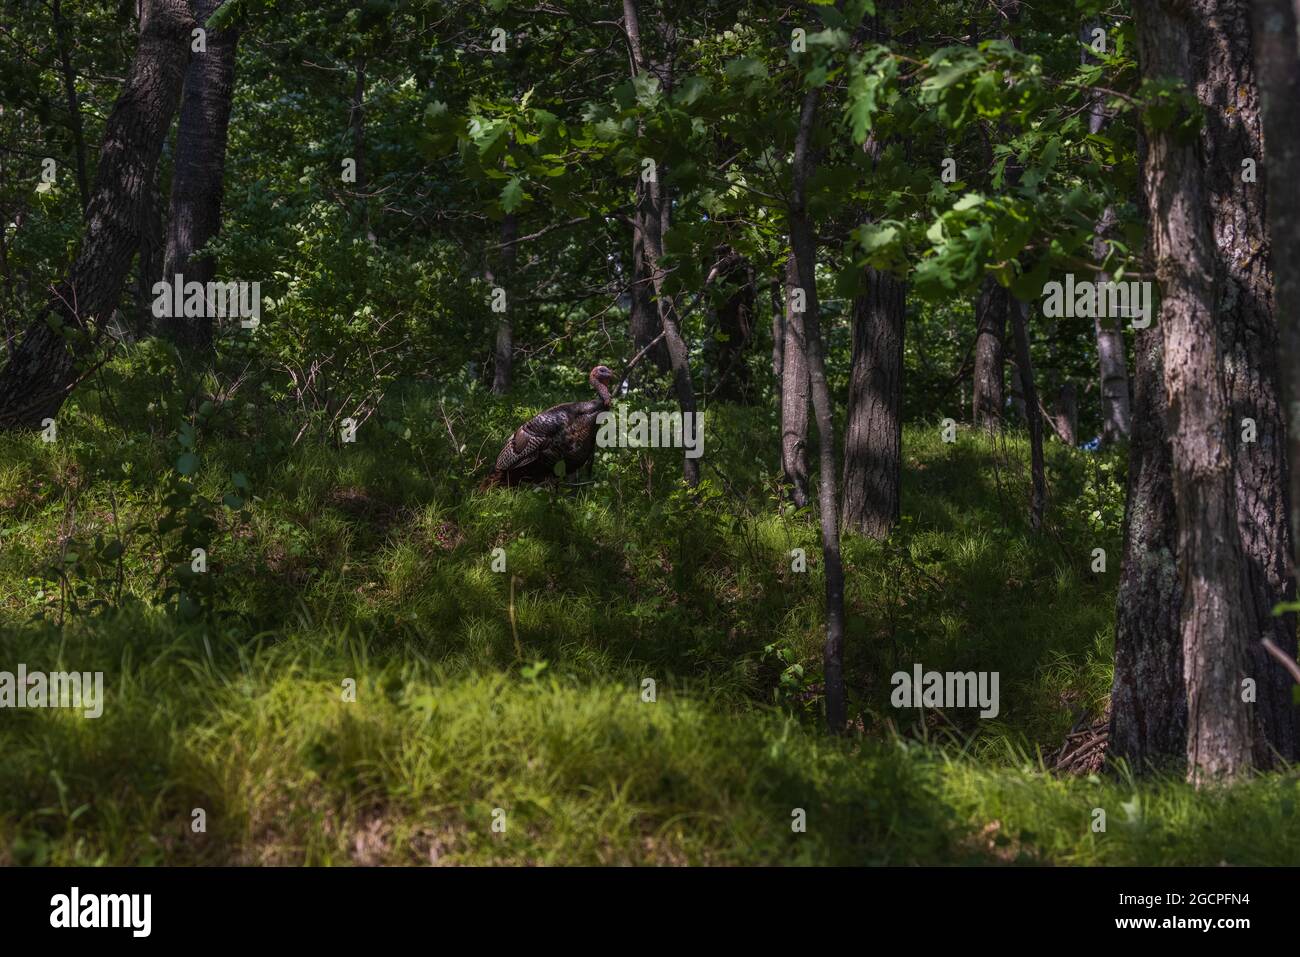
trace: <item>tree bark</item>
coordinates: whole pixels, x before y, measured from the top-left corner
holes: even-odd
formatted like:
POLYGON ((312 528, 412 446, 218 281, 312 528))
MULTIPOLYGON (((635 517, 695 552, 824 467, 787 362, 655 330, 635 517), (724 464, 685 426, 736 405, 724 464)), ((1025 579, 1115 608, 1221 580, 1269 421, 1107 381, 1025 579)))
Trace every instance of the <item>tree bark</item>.
POLYGON ((993 431, 1001 429, 1005 401, 1004 344, 1009 292, 991 277, 985 279, 976 306, 977 330, 972 403, 976 425, 993 431))
MULTIPOLYGON (((1265 220, 1266 186, 1243 173, 1243 159, 1265 165, 1259 90, 1254 64, 1250 8, 1245 0, 1204 0, 1203 15, 1199 24, 1205 35, 1193 63, 1198 71, 1197 95, 1206 108, 1200 140, 1205 173, 1210 228, 1216 255, 1215 317, 1222 339, 1224 380, 1229 406, 1228 440, 1235 468, 1236 514, 1245 573, 1248 673, 1257 683, 1254 737, 1256 766, 1270 766, 1274 750, 1287 760, 1298 756, 1296 714, 1291 698, 1292 678, 1266 651, 1258 639, 1269 638, 1295 660, 1296 654, 1295 614, 1274 617, 1272 608, 1295 599, 1295 583, 1290 573, 1289 475, 1284 418, 1278 383, 1278 324, 1274 311, 1270 237, 1265 220), (1242 442, 1243 421, 1255 420, 1256 441, 1242 442)), ((1297 251, 1280 245, 1285 260, 1297 251)), ((1282 354, 1293 364, 1297 356, 1282 354)))
MULTIPOLYGON (((1102 425, 1101 442, 1104 447, 1128 439, 1132 431, 1130 390, 1123 335, 1116 318, 1097 315, 1094 319, 1094 331, 1097 344, 1102 408, 1102 425)), ((1116 219, 1113 207, 1107 206, 1095 227, 1093 245, 1093 258, 1102 265, 1108 256, 1107 235, 1114 226, 1116 219)), ((1096 135, 1103 129, 1106 119, 1104 104, 1105 94, 1096 91, 1092 96, 1089 114, 1089 133, 1096 135)), ((1099 22, 1093 21, 1082 26, 1081 39, 1086 44, 1091 42, 1091 31, 1099 22)), ((1085 48, 1081 53, 1081 61, 1086 64, 1095 60, 1085 48)), ((1109 273, 1099 273, 1095 279, 1099 283, 1110 281, 1109 273)))
POLYGON ((1183 683, 1183 651, 1179 627, 1181 598, 1177 565, 1177 518, 1172 481, 1172 451, 1166 430, 1167 404, 1164 388, 1163 334, 1159 326, 1138 331, 1135 340, 1133 431, 1130 440, 1124 543, 1116 608, 1115 659, 1107 758, 1124 758, 1136 772, 1186 767, 1187 706, 1183 683))
MULTIPOLYGON (((678 325, 675 304, 665 289, 666 270, 662 266, 664 236, 669 226, 671 201, 663 181, 665 171, 661 163, 653 180, 645 184, 639 199, 638 212, 644 227, 642 231, 647 264, 651 272, 659 319, 668 351, 673 377, 673 387, 685 425, 689 421, 696 430, 703 427, 699 421, 687 347, 678 325)), ((647 70, 636 0, 624 0, 624 25, 634 73, 639 74, 647 70)), ((683 476, 689 486, 698 485, 700 457, 683 456, 683 476)))
MULTIPOLYGON (((206 285, 217 277, 214 259, 200 250, 220 232, 229 119, 232 108, 238 29, 206 30, 206 52, 194 52, 187 69, 175 147, 165 257, 161 274, 167 282, 175 282, 177 276, 206 285)), ((158 319, 158 333, 181 347, 198 351, 212 348, 214 316, 206 314, 197 317, 173 316, 158 319)), ((195 19, 202 25, 220 5, 222 0, 191 0, 195 19)))
MULTIPOLYGON (((1290 529, 1293 547, 1300 528, 1300 373, 1296 362, 1300 354, 1300 265, 1294 255, 1300 248, 1300 184, 1295 175, 1300 168, 1300 44, 1297 40, 1297 12, 1291 0, 1258 0, 1253 4, 1255 56, 1262 105, 1265 153, 1262 164, 1267 192, 1268 225, 1272 247, 1287 253, 1273 257, 1275 306, 1278 319, 1278 355, 1283 358, 1280 377, 1287 427, 1290 529)), ((1300 562, 1290 555, 1284 578, 1289 588, 1294 588, 1294 573, 1300 562)), ((1295 660, 1295 645, 1280 645, 1295 660)))
POLYGON ((122 91, 107 122, 81 245, 65 279, 59 284, 46 311, 29 326, 13 356, 0 374, 0 428, 39 428, 44 418, 55 416, 78 379, 77 363, 91 354, 102 327, 117 306, 123 284, 139 244, 140 224, 163 141, 179 102, 194 22, 184 0, 147 0, 142 5, 142 20, 138 47, 122 91))
POLYGON ((891 274, 868 268, 866 290, 855 299, 852 307, 853 339, 844 457, 843 525, 879 540, 887 539, 900 515, 903 358, 905 302, 905 281, 891 274))
MULTIPOLYGON (((506 395, 512 386, 513 348, 513 329, 508 311, 499 314, 496 333, 492 391, 496 395, 506 395)), ((501 263, 500 275, 489 274, 489 283, 508 285, 513 274, 517 250, 518 219, 515 213, 507 213, 503 218, 500 233, 502 246, 500 259, 501 263)))
POLYGON ((1073 382, 1065 382, 1059 388, 1054 411, 1055 430, 1063 442, 1073 448, 1078 444, 1077 432, 1078 428, 1078 405, 1077 390, 1073 382))
POLYGON ((161 161, 148 187, 138 249, 135 297, 135 314, 131 332, 137 340, 147 337, 157 323, 152 313, 152 305, 155 298, 153 291, 154 286, 164 275, 166 243, 163 216, 163 200, 161 192, 161 161))
MULTIPOLYGON (((644 218, 639 211, 646 185, 638 181, 637 192, 637 211, 633 218, 632 245, 632 283, 630 291, 630 331, 634 345, 638 351, 656 340, 662 329, 653 295, 654 283, 652 270, 647 261, 645 233, 646 227, 644 218)), ((647 358, 662 371, 668 371, 671 367, 671 361, 666 344, 661 340, 647 352, 647 358)))
MULTIPOLYGON (((1102 425, 1101 442, 1105 447, 1129 438, 1133 430, 1129 382, 1123 334, 1117 318, 1097 315, 1094 319, 1094 330, 1097 344, 1102 408, 1102 425)), ((1093 246, 1094 259, 1102 263, 1107 255, 1107 246, 1104 236, 1114 225, 1114 210, 1108 206, 1097 225, 1093 246)), ((1111 279, 1108 273, 1099 273, 1096 281, 1103 284, 1111 279)))
POLYGON ((1041 529, 1044 517, 1046 497, 1045 467, 1043 445, 1043 425, 1038 394, 1035 384, 1027 326, 1028 303, 1009 299, 1009 309, 1011 316, 1017 357, 1016 363, 1031 446, 1031 490, 1029 516, 1031 528, 1036 531, 1041 529))
POLYGON ((818 494, 825 574, 827 631, 824 653, 824 672, 827 722, 832 733, 843 733, 846 720, 846 698, 843 667, 844 605, 843 599, 844 585, 840 551, 833 412, 825 370, 815 279, 816 239, 814 227, 807 210, 806 185, 812 169, 811 140, 820 91, 815 88, 806 92, 802 105, 792 164, 792 196, 789 210, 792 272, 806 295, 806 308, 801 317, 808 365, 808 379, 818 428, 819 462, 818 494))
POLYGON ((786 265, 786 288, 782 353, 781 414, 781 440, 782 468, 792 501, 801 508, 808 504, 808 464, 809 378, 805 335, 804 312, 795 311, 796 301, 795 291, 803 288, 796 260, 793 251, 786 265))
POLYGON ((752 266, 742 257, 726 247, 718 251, 720 255, 729 257, 725 270, 719 279, 734 290, 718 310, 718 328, 724 339, 718 343, 717 360, 718 381, 715 390, 718 398, 738 402, 750 401, 751 396, 751 379, 747 356, 754 332, 755 292, 752 266))
MULTIPOLYGON (((1230 396, 1222 375, 1226 338, 1216 322, 1216 263, 1209 211, 1209 192, 1197 145, 1164 128, 1148 132, 1144 169, 1153 258, 1162 293, 1159 322, 1163 334, 1165 382, 1172 448, 1173 482, 1178 524, 1181 632, 1188 717, 1186 752, 1189 777, 1196 782, 1236 776, 1252 763, 1251 715, 1240 694, 1241 679, 1246 673, 1247 600, 1240 572, 1241 557, 1230 425, 1230 396)), ((1141 71, 1146 78, 1172 78, 1194 87, 1198 62, 1208 54, 1206 28, 1215 13, 1213 0, 1197 0, 1180 8, 1152 0, 1136 3, 1141 71)))
POLYGON ((782 384, 784 361, 784 308, 781 295, 782 283, 780 279, 773 279, 770 285, 772 312, 772 365, 778 410, 782 407, 782 384))

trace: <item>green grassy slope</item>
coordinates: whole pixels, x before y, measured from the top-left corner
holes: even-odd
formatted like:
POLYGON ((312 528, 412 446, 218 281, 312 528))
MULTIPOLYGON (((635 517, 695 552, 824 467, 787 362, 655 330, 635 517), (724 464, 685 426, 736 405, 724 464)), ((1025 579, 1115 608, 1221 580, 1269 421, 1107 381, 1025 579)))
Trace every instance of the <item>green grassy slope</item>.
POLYGON ((61 417, 59 441, 0 436, 0 668, 103 670, 107 702, 98 720, 58 710, 0 711, 0 863, 144 863, 1292 863, 1300 858, 1296 772, 1274 773, 1221 792, 1194 792, 1178 781, 1053 777, 1040 763, 1077 721, 1105 711, 1123 488, 1117 462, 1051 447, 1051 527, 1036 536, 1024 526, 1026 447, 965 432, 950 446, 928 425, 907 430, 904 523, 888 545, 847 538, 848 667, 854 734, 830 741, 818 725, 822 587, 815 516, 781 506, 774 486, 770 411, 713 407, 707 420, 705 489, 693 496, 678 488, 672 450, 602 452, 593 482, 574 489, 476 493, 473 479, 513 423, 555 396, 511 404, 411 387, 343 445, 297 431, 242 399, 167 410, 164 379, 135 372, 111 406, 90 389, 61 417), (999 671, 1002 713, 983 721, 972 711, 919 714, 889 705, 889 675, 918 661, 928 669, 999 671), (205 543, 210 565, 202 577, 188 572, 188 534, 165 521, 170 510, 205 543), (169 583, 183 588, 204 611, 157 607, 169 583), (791 571, 792 548, 806 549, 808 572, 791 571), (1107 572, 1091 571, 1092 548, 1107 550, 1107 572), (492 571, 492 549, 504 549, 507 572, 492 571), (181 414, 196 427, 192 441, 177 435, 181 414), (191 830, 193 809, 205 810, 206 833, 191 830), (1097 807, 1108 815, 1104 834, 1091 829, 1097 807), (796 808, 806 812, 806 832, 791 829, 796 808))

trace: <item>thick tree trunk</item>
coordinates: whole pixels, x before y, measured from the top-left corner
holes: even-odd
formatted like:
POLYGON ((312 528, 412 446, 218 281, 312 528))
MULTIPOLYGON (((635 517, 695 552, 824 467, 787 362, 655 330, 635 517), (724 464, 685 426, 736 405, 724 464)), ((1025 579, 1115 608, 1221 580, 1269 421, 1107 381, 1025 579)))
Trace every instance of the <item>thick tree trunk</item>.
POLYGON ((55 416, 78 379, 77 362, 89 356, 104 325, 117 307, 123 284, 139 244, 140 226, 162 144, 179 102, 194 21, 184 0, 145 0, 138 47, 122 91, 108 119, 86 220, 86 232, 68 275, 57 288, 46 313, 31 323, 12 358, 0 373, 0 428, 38 428, 44 418, 55 416))
POLYGON ((899 519, 901 490, 902 392, 905 298, 905 282, 892 274, 868 269, 866 290, 853 301, 853 341, 844 456, 843 525, 879 540, 886 539, 899 519))
POLYGON ((986 278, 976 304, 977 331, 972 401, 976 425, 994 431, 1001 428, 1005 401, 1004 344, 1009 295, 1007 290, 991 278, 986 278))
POLYGON ((1029 516, 1030 526, 1036 531, 1041 529, 1045 512, 1046 494, 1045 466, 1043 446, 1043 424, 1032 364, 1027 326, 1028 303, 1009 299, 1009 309, 1011 317, 1016 350, 1016 363, 1020 388, 1031 444, 1031 490, 1029 516))
MULTIPOLYGON (((497 395, 506 395, 512 386, 513 350, 513 329, 508 311, 499 314, 496 334, 492 391, 497 395)), ((513 274, 517 250, 518 221, 515 213, 507 213, 503 219, 500 232, 501 251, 500 256, 501 267, 499 275, 489 274, 489 283, 509 286, 513 274)))
MULTIPOLYGON (((1198 71, 1197 96, 1206 107, 1201 139, 1210 225, 1217 260, 1214 314, 1222 340, 1224 382, 1229 403, 1228 440, 1235 465, 1236 512, 1248 595, 1246 603, 1248 673, 1256 679, 1258 696, 1254 712, 1255 764, 1268 767, 1274 750, 1289 759, 1298 756, 1296 714, 1291 698, 1292 678, 1266 652, 1258 639, 1267 637, 1296 659, 1295 615, 1273 616, 1272 609, 1280 602, 1295 600, 1295 583, 1290 574, 1291 535, 1288 498, 1289 481, 1284 420, 1278 385, 1278 327, 1274 312, 1270 239, 1265 220, 1265 187, 1243 174, 1243 158, 1265 166, 1259 92, 1253 59, 1250 10, 1246 0, 1203 0, 1200 27, 1204 34, 1193 63, 1198 71), (1255 420, 1256 441, 1242 442, 1243 420, 1255 420)), ((1287 258, 1297 250, 1278 245, 1287 258)), ((1296 355, 1285 355, 1286 362, 1297 362, 1296 355)))
MULTIPOLYGON (((175 147, 165 257, 162 272, 165 281, 174 282, 179 274, 187 284, 192 281, 205 284, 216 279, 215 263, 210 255, 198 252, 219 233, 224 189, 224 171, 229 119, 232 106, 238 29, 206 31, 206 52, 195 52, 187 69, 175 147)), ((207 314, 198 317, 176 316, 158 319, 158 333, 176 344, 192 350, 210 350, 213 339, 213 315, 207 314)), ((195 18, 202 25, 220 4, 221 0, 191 0, 195 18)))
MULTIPOLYGON (((1246 647, 1248 628, 1243 587, 1230 421, 1230 397, 1222 376, 1226 348, 1216 317, 1216 264, 1209 210, 1210 197, 1197 143, 1187 143, 1164 129, 1148 131, 1144 169, 1153 258, 1162 293, 1159 321, 1164 341, 1164 373, 1173 457, 1173 481, 1178 523, 1181 627, 1188 720, 1186 749, 1189 777, 1196 782, 1237 775, 1252 764, 1251 709, 1241 701, 1241 679, 1247 674, 1246 647)), ((1206 28, 1214 16, 1214 0, 1174 8, 1155 0, 1139 0, 1136 6, 1142 74, 1147 78, 1173 78, 1192 87, 1198 65, 1208 54, 1206 28)))
POLYGON ((807 297, 808 293, 803 287, 793 252, 786 265, 786 292, 784 308, 784 330, 782 351, 781 418, 781 439, 782 469, 793 502, 800 508, 808 504, 808 461, 809 379, 805 336, 804 311, 796 311, 798 289, 807 297))
POLYGON ((1187 710, 1183 681, 1183 652, 1179 626, 1181 597, 1177 565, 1177 520, 1172 481, 1172 452, 1166 431, 1167 403, 1164 389, 1163 334, 1158 326, 1137 332, 1135 345, 1133 429, 1130 442, 1124 543, 1118 593, 1108 758, 1123 758, 1138 772, 1185 766, 1187 710))
MULTIPOLYGON (((1266 151, 1262 164, 1267 190, 1267 209, 1271 248, 1285 252, 1272 258, 1278 337, 1278 355, 1282 358, 1280 375, 1287 424, 1290 524, 1293 547, 1300 530, 1300 335, 1300 264, 1294 255, 1300 248, 1300 183, 1295 174, 1300 168, 1300 43, 1297 39, 1297 12, 1291 0, 1258 0, 1253 4, 1255 57, 1262 103, 1266 151)), ((1290 555, 1284 580, 1293 588, 1295 570, 1300 564, 1290 555)), ((1294 660, 1295 647, 1282 645, 1294 660)))

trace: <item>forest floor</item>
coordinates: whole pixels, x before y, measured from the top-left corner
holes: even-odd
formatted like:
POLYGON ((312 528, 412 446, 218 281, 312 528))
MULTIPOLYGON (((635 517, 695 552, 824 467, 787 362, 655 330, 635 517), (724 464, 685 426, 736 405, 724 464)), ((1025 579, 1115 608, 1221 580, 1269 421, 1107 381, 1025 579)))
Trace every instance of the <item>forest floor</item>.
POLYGON ((267 402, 209 392, 178 408, 166 365, 139 358, 110 367, 63 412, 54 443, 33 435, 0 437, 0 669, 103 671, 106 701, 98 719, 63 709, 7 709, 0 720, 0 863, 1091 864, 1291 864, 1300 858, 1300 774, 1294 769, 1199 793, 1172 776, 1136 780, 1122 768, 1076 776, 1048 770, 1068 734, 1106 714, 1123 500, 1122 458, 1049 447, 1049 527, 1036 534, 1025 524, 1027 446, 1013 433, 997 441, 964 429, 947 445, 935 423, 906 430, 903 523, 887 544, 846 536, 848 679, 854 732, 831 740, 819 722, 823 584, 815 515, 783 505, 774 478, 772 409, 713 405, 708 410, 703 488, 685 492, 674 450, 602 451, 592 481, 574 488, 477 492, 474 484, 513 425, 556 394, 493 400, 478 391, 415 384, 396 394, 346 444, 299 430, 267 402), (890 674, 923 668, 1000 673, 1000 713, 892 707, 890 674), (190 545, 202 540, 208 570, 192 572, 190 545), (791 570, 794 548, 806 550, 807 572, 791 570), (1106 571, 1094 573, 1095 548, 1106 550, 1106 571))

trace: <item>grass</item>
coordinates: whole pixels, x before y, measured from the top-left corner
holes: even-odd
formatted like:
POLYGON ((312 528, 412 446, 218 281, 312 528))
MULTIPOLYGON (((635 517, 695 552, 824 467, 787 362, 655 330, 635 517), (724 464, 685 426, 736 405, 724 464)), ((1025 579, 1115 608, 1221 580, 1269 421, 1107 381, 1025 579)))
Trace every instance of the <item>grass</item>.
POLYGON ((554 396, 513 403, 410 385, 344 446, 316 431, 294 446, 295 428, 242 403, 190 404, 158 414, 167 379, 118 364, 111 407, 90 389, 60 417, 60 441, 0 436, 0 669, 104 671, 107 690, 103 717, 89 721, 64 710, 7 710, 0 717, 0 863, 223 863, 1290 864, 1300 853, 1296 771, 1276 772, 1224 790, 1196 791, 1171 778, 1055 778, 1041 764, 1074 723, 1106 709, 1122 492, 1122 464, 1052 445, 1050 527, 1035 535, 1024 524, 1027 449, 1016 435, 996 443, 969 431, 945 445, 934 423, 906 431, 904 521, 888 544, 846 537, 849 681, 855 734, 831 741, 819 727, 822 583, 815 516, 782 505, 776 491, 770 409, 710 408, 704 490, 681 490, 671 449, 602 453, 594 484, 575 489, 476 493, 475 478, 513 422, 554 396), (898 711, 889 704, 890 673, 919 661, 926 669, 999 671, 1002 713, 898 711), (199 531, 169 528, 162 476, 205 497, 199 531), (187 479, 174 475, 180 421, 193 424, 200 468, 187 479), (189 573, 187 534, 207 545, 208 573, 189 573), (184 589, 205 612, 165 606, 167 585, 184 589), (1108 551, 1108 572, 1090 571, 1095 547, 1108 551), (793 548, 807 551, 808 572, 791 571, 793 548), (491 570, 499 547, 508 570, 491 570))

